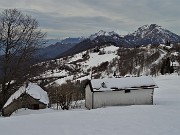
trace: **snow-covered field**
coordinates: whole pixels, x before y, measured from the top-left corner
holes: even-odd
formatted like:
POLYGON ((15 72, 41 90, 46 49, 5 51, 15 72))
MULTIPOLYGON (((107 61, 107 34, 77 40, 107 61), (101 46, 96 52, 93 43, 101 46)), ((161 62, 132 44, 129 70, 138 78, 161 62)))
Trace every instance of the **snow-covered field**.
POLYGON ((168 75, 166 76, 160 76, 154 79, 159 87, 158 89, 155 89, 154 98, 154 105, 145 105, 123 106, 109 107, 91 110, 83 110, 57 111, 49 109, 45 110, 33 111, 28 110, 24 111, 22 110, 13 116, 6 118, 0 118, 0 135, 54 135, 58 134, 63 135, 127 135, 179 135, 180 133, 180 76, 174 75, 168 75))

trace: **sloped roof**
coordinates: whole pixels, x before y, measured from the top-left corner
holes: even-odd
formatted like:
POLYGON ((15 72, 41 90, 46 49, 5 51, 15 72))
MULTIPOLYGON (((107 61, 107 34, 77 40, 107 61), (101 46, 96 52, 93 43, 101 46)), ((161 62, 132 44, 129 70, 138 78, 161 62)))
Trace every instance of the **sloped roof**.
POLYGON ((147 76, 143 76, 139 77, 134 77, 118 78, 113 78, 99 79, 95 79, 91 80, 91 84, 93 92, 94 91, 110 91, 114 90, 129 89, 146 88, 156 88, 158 87, 156 83, 155 83, 151 77, 147 76))
POLYGON ((14 99, 18 99, 22 94, 26 93, 28 94, 35 99, 36 99, 45 104, 48 104, 49 103, 49 99, 46 91, 43 90, 40 86, 35 83, 29 83, 27 87, 27 89, 25 85, 20 87, 19 90, 18 90, 12 95, 11 96, 8 100, 4 106, 4 108, 13 102, 14 99))

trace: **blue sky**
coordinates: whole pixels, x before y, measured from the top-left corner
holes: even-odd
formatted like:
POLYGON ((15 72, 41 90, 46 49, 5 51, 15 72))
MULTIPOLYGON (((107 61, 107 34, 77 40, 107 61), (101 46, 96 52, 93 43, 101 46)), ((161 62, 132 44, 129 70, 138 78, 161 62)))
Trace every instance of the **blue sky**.
POLYGON ((110 31, 115 31, 122 35, 130 33, 134 31, 139 27, 146 24, 157 24, 179 35, 180 35, 180 10, 179 6, 180 4, 180 0, 0 0, 0 12, 4 9, 11 8, 16 8, 20 10, 24 13, 31 15, 39 21, 41 29, 46 32, 48 38, 60 38, 69 37, 88 36, 101 30, 110 31))

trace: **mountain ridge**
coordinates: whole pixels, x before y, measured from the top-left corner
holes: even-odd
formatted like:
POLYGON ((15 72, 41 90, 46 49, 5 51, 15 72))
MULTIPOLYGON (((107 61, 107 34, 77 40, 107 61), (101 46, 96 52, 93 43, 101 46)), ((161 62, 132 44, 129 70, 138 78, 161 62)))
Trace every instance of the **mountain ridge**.
POLYGON ((172 43, 180 43, 180 36, 168 30, 164 29, 156 24, 152 24, 148 25, 143 25, 143 26, 138 28, 135 32, 122 36, 118 34, 113 31, 112 32, 108 32, 101 30, 98 32, 89 36, 88 38, 77 44, 73 47, 65 52, 61 54, 56 58, 58 58, 70 55, 76 54, 83 51, 93 48, 96 46, 102 46, 106 44, 110 44, 114 45, 118 47, 134 47, 144 45, 149 45, 149 44, 153 45, 166 44, 167 41, 170 41, 172 43))
POLYGON ((166 29, 162 28, 163 27, 156 25, 158 24, 152 24, 148 25, 144 25, 141 27, 140 27, 134 32, 123 37, 130 42, 134 43, 136 45, 144 45, 153 44, 151 45, 156 44, 164 44, 168 41, 170 41, 172 43, 179 43, 180 41, 180 36, 166 29))

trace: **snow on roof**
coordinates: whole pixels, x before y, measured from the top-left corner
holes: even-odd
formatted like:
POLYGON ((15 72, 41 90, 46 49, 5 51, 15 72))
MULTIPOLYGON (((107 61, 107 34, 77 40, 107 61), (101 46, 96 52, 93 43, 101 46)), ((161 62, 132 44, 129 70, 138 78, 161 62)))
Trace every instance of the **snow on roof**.
POLYGON ((34 83, 29 83, 27 89, 25 85, 20 87, 19 90, 18 90, 12 95, 11 96, 8 100, 4 106, 5 107, 9 105, 9 104, 13 102, 14 99, 18 99, 22 94, 26 92, 28 94, 35 99, 36 99, 45 104, 48 104, 49 103, 49 99, 47 94, 48 93, 44 91, 41 87, 34 83))
POLYGON ((179 67, 180 66, 179 62, 176 61, 169 63, 173 66, 179 67))
POLYGON ((171 55, 178 56, 179 56, 179 52, 175 52, 171 53, 171 55))
POLYGON ((110 91, 118 89, 130 89, 143 87, 150 88, 156 88, 158 87, 151 77, 147 76, 142 76, 140 77, 135 77, 119 78, 111 78, 101 79, 97 79, 91 80, 91 84, 93 89, 93 91, 110 91))

